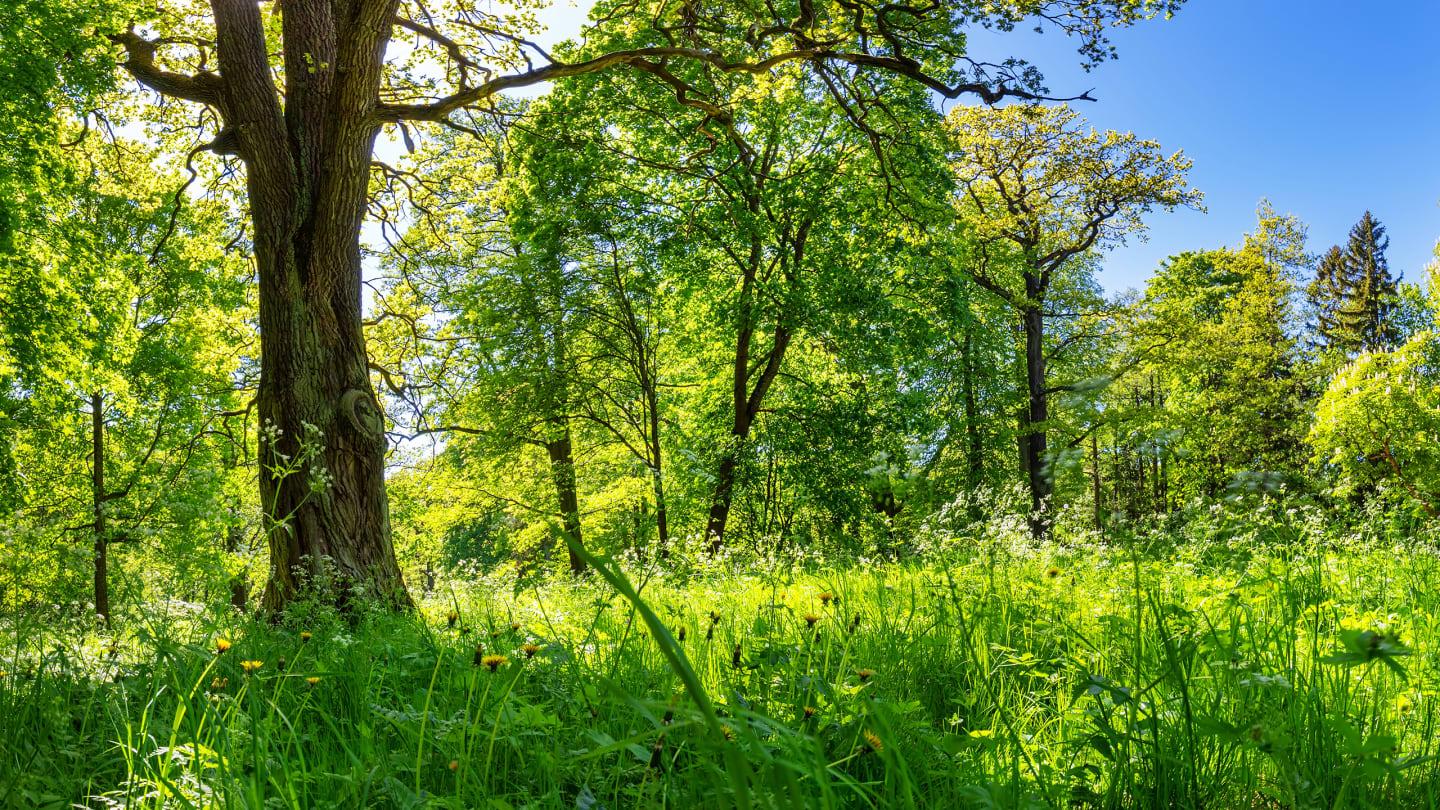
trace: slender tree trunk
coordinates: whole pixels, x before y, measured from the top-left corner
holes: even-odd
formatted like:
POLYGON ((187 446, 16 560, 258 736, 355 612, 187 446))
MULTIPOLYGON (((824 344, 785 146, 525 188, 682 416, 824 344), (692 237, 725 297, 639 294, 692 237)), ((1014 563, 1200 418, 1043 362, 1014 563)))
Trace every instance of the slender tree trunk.
POLYGON ((788 328, 781 323, 777 324, 764 366, 752 384, 750 378, 751 350, 754 333, 753 311, 755 278, 753 268, 758 267, 760 251, 757 243, 752 249, 752 271, 748 271, 742 286, 740 311, 732 375, 732 397, 733 419, 730 440, 717 466, 713 496, 706 529, 710 553, 717 553, 723 546, 723 539, 733 498, 739 463, 744 444, 749 436, 766 394, 778 373, 791 338, 788 328))
MULTIPOLYGON (((249 602, 249 588, 245 576, 240 572, 231 577, 229 582, 230 600, 231 606, 238 611, 245 611, 249 602)), ((232 507, 230 511, 231 521, 226 529, 225 542, 225 550, 230 554, 236 553, 239 549, 244 529, 239 520, 238 507, 232 507)))
MULTIPOLYGON (((582 536, 572 439, 568 423, 563 423, 560 435, 546 444, 561 520, 561 531, 577 545, 582 544, 582 536)), ((587 567, 583 559, 567 544, 569 566, 572 573, 583 573, 587 567)))
POLYGON ((1050 502, 1053 487, 1050 472, 1046 467, 1047 439, 1045 424, 1048 419, 1048 394, 1046 386, 1046 366, 1043 345, 1044 322, 1037 280, 1027 274, 1028 301, 1022 312, 1025 340, 1025 354, 1027 397, 1027 421, 1023 446, 1028 486, 1031 497, 1031 512, 1029 523, 1032 537, 1038 540, 1048 535, 1050 502))
POLYGON ((1090 434, 1090 442, 1092 473, 1092 495, 1094 528, 1098 531, 1103 527, 1102 484, 1101 462, 1098 450, 1098 427, 1090 434))
POLYGON ((723 546, 723 539, 727 524, 733 495, 741 443, 748 435, 748 426, 744 427, 742 432, 737 422, 737 428, 732 431, 732 444, 724 453, 717 466, 715 487, 707 522, 706 535, 709 539, 708 551, 713 554, 718 552, 723 546))
POLYGON ((660 422, 658 412, 658 400, 652 388, 647 394, 649 401, 649 450, 651 457, 650 466, 653 492, 656 506, 656 523, 659 551, 661 558, 669 556, 669 534, 666 499, 664 485, 662 453, 660 438, 660 422))
POLYGON ((105 511, 106 505, 106 486, 105 482, 106 462, 104 407, 103 393, 91 393, 90 400, 92 420, 92 456, 93 572, 93 590, 95 610, 109 627, 111 616, 108 582, 108 529, 105 511))
POLYGON ((983 438, 979 429, 979 413, 975 382, 976 370, 973 355, 973 344, 972 325, 967 323, 965 327, 962 348, 963 375, 962 382, 962 390, 966 437, 966 451, 968 474, 968 484, 972 490, 980 486, 984 479, 984 463, 983 438))

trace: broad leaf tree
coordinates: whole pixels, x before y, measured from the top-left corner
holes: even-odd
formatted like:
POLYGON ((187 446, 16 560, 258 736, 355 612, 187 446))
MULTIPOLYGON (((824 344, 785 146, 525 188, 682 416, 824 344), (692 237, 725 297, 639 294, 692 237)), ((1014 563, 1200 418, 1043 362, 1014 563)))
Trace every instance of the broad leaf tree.
POLYGON ((1063 106, 1012 105, 998 108, 961 107, 946 118, 954 153, 955 203, 960 226, 968 231, 971 248, 966 258, 972 279, 1010 306, 1018 320, 1023 337, 1024 387, 1026 395, 1022 455, 1032 506, 1031 529, 1036 538, 1048 533, 1046 512, 1054 481, 1048 467, 1047 432, 1053 389, 1047 376, 1046 321, 1052 316, 1050 291, 1065 268, 1090 252, 1122 243, 1128 236, 1144 234, 1143 215, 1154 209, 1198 205, 1202 196, 1184 180, 1191 163, 1179 153, 1165 155, 1158 144, 1127 133, 1088 130, 1077 112, 1063 106))
POLYGON ((800 62, 828 80, 827 87, 860 120, 885 100, 873 94, 867 79, 880 73, 905 77, 946 98, 1037 97, 1038 75, 1012 62, 992 66, 965 57, 965 28, 972 26, 1007 28, 1032 20, 1076 35, 1088 60, 1107 56, 1106 29, 1176 9, 1181 0, 957 0, 921 7, 825 2, 769 7, 680 3, 645 10, 624 2, 600 4, 588 46, 557 60, 525 37, 524 15, 493 12, 468 2, 415 3, 398 0, 292 0, 267 5, 248 0, 214 0, 162 7, 160 16, 113 36, 125 52, 124 68, 149 90, 201 107, 212 138, 204 145, 243 164, 258 273, 262 347, 259 417, 273 427, 259 466, 268 471, 286 469, 283 459, 301 458, 306 435, 322 444, 314 459, 332 485, 315 498, 308 475, 262 474, 260 491, 274 523, 268 533, 273 568, 263 604, 279 610, 298 592, 303 567, 328 559, 342 579, 399 604, 408 601, 391 542, 384 481, 385 431, 372 385, 364 338, 360 241, 375 143, 383 127, 456 123, 452 116, 468 108, 486 109, 506 90, 614 68, 643 72, 672 90, 676 103, 702 111, 717 128, 733 123, 723 101, 691 92, 728 83, 685 81, 672 69, 680 63, 709 74, 764 75, 781 65, 800 62))

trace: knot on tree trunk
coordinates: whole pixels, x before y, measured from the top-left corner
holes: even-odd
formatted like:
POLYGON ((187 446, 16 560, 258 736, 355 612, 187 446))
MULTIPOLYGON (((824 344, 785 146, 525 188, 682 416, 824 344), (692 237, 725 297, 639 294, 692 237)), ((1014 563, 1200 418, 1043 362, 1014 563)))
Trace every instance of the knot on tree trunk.
POLYGON ((378 439, 383 435, 384 427, 383 417, 368 393, 357 389, 347 389, 340 398, 340 412, 354 430, 367 438, 378 439))

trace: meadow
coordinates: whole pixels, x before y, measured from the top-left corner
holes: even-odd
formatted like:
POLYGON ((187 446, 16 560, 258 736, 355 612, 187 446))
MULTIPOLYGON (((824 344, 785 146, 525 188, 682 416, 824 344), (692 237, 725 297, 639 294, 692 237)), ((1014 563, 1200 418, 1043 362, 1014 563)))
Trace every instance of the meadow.
POLYGON ((1153 550, 1112 546, 996 545, 914 564, 891 562, 831 569, 657 574, 610 565, 586 582, 530 583, 503 574, 436 587, 415 614, 395 615, 363 608, 344 616, 318 602, 293 606, 281 624, 180 602, 147 605, 117 634, 31 617, 7 629, 0 690, 0 806, 45 808, 476 807, 1432 807, 1440 805, 1440 771, 1436 759, 1440 560, 1430 551, 1310 547, 1153 550))

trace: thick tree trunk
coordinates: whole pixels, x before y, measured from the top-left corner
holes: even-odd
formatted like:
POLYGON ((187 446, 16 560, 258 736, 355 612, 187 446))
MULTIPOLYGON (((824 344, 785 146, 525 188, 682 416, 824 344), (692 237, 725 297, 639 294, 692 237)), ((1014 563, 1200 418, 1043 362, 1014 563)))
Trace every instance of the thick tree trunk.
MULTIPOLYGON (((1024 329, 1027 400, 1027 422, 1023 446, 1028 486, 1031 498, 1030 532, 1034 539, 1042 539, 1048 535, 1050 520, 1049 516, 1052 481, 1047 465, 1047 437, 1045 424, 1048 419, 1048 394, 1046 386, 1046 367, 1043 346, 1043 313, 1040 302, 1035 298, 1038 289, 1033 290, 1028 303, 1022 311, 1024 329)), ((1027 286, 1035 286, 1027 277, 1027 286)))
MULTIPOLYGON (((561 520, 561 531, 578 546, 582 543, 582 537, 572 440, 568 424, 564 424, 559 436, 546 444, 561 520)), ((587 567, 583 560, 567 542, 569 566, 572 573, 583 573, 587 567)))
POLYGON ((355 596, 375 597, 401 606, 410 604, 391 545, 384 475, 386 444, 383 419, 371 387, 362 328, 361 269, 358 236, 364 218, 371 155, 378 128, 375 112, 382 60, 396 8, 395 1, 348 6, 310 0, 287 2, 282 16, 286 83, 283 103, 273 83, 260 8, 251 0, 213 0, 222 83, 218 100, 226 126, 222 135, 244 162, 259 283, 261 377, 256 405, 267 438, 260 449, 260 488, 272 569, 261 604, 267 611, 280 611, 316 577, 334 578, 334 597, 342 606, 355 596))
POLYGON ((106 625, 110 624, 111 613, 108 584, 108 529, 105 511, 106 498, 105 479, 106 468, 104 407, 103 394, 96 392, 90 398, 92 421, 92 479, 93 549, 93 589, 95 612, 103 618, 106 625))

